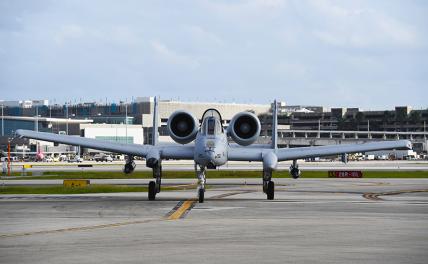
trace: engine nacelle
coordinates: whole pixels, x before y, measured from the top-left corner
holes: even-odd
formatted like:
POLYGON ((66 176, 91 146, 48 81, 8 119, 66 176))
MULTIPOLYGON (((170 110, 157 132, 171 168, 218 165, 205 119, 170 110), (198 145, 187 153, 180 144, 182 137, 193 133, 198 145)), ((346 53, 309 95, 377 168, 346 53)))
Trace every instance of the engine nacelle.
POLYGON ((235 115, 232 119, 228 127, 228 135, 231 136, 234 141, 240 145, 244 146, 248 146, 256 141, 260 134, 261 128, 260 122, 258 118, 255 114, 248 112, 242 112, 235 115))
POLYGON ((167 126, 170 137, 176 142, 181 144, 185 144, 189 143, 195 139, 199 128, 199 123, 197 119, 193 115, 186 111, 180 110, 175 112, 169 117, 168 121, 167 126))

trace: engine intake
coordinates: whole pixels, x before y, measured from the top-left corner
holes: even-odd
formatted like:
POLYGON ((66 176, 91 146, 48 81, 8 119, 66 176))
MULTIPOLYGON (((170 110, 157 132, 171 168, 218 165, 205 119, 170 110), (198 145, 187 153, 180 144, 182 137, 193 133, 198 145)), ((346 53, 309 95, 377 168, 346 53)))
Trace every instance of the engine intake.
POLYGON ((261 128, 260 122, 258 118, 255 114, 248 112, 242 112, 235 115, 232 119, 228 127, 228 133, 236 143, 243 146, 247 146, 255 142, 260 134, 261 128))
POLYGON ((190 113, 185 111, 180 110, 175 112, 169 117, 167 125, 168 131, 171 138, 176 142, 181 144, 185 144, 189 143, 195 139, 198 129, 198 122, 196 118, 190 113))

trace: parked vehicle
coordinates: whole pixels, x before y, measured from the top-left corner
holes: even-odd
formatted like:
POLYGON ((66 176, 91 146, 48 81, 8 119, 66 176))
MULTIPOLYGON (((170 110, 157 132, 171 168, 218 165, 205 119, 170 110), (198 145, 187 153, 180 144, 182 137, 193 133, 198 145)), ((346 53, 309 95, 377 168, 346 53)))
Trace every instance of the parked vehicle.
POLYGON ((75 157, 68 160, 69 163, 75 163, 73 162, 79 163, 83 162, 83 159, 81 157, 77 156, 75 156, 75 157))
POLYGON ((53 162, 54 161, 52 157, 45 157, 44 162, 53 162))
POLYGON ((94 156, 94 160, 97 162, 113 162, 113 158, 109 155, 101 154, 97 154, 94 156))

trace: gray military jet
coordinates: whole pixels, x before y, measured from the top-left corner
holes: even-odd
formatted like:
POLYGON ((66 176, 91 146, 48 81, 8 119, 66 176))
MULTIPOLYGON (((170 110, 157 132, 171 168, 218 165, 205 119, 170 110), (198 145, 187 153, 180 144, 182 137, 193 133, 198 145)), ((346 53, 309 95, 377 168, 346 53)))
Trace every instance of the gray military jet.
POLYGON ((169 159, 182 160, 195 160, 195 172, 199 183, 198 192, 199 202, 204 202, 205 185, 206 181, 205 173, 207 168, 212 169, 225 164, 229 161, 259 161, 263 163, 263 190, 269 200, 274 200, 274 183, 272 179, 272 173, 277 167, 278 162, 289 160, 293 161, 289 171, 292 177, 296 179, 301 175, 297 163, 299 159, 332 155, 391 149, 411 149, 411 142, 406 140, 389 141, 358 144, 350 144, 293 148, 277 148, 277 105, 275 100, 273 107, 272 140, 271 145, 255 146, 248 147, 257 140, 261 130, 260 122, 257 116, 249 112, 242 112, 235 115, 225 130, 223 126, 223 121, 219 112, 214 109, 207 109, 203 115, 201 123, 191 113, 181 110, 175 111, 168 120, 167 127, 171 138, 178 144, 170 145, 163 145, 158 143, 158 104, 155 97, 152 140, 154 145, 125 144, 86 138, 25 130, 20 129, 16 131, 16 136, 85 147, 95 149, 126 154, 127 158, 124 168, 124 173, 131 173, 135 168, 134 156, 145 158, 147 167, 152 168, 154 181, 149 181, 148 200, 155 200, 156 195, 161 191, 162 165, 162 160, 169 159), (229 136, 237 144, 230 144, 228 140, 229 136))

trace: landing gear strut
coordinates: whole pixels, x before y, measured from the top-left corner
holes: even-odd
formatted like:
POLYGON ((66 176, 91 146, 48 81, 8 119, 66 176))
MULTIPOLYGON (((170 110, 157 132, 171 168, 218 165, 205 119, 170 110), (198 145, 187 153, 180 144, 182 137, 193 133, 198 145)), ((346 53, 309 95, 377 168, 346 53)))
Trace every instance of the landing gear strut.
POLYGON ((199 203, 203 203, 204 201, 205 186, 206 180, 205 174, 206 170, 205 167, 201 166, 200 165, 200 170, 198 170, 197 165, 196 163, 195 166, 195 171, 197 175, 198 179, 198 195, 199 203))
POLYGON ((151 200, 155 200, 156 194, 160 192, 161 190, 161 184, 162 170, 162 166, 160 165, 158 165, 152 168, 153 174, 153 178, 155 178, 155 181, 150 181, 148 187, 148 199, 151 200))
POLYGON ((272 179, 272 172, 273 171, 264 169, 263 172, 263 192, 266 193, 268 201, 269 200, 274 200, 274 182, 270 179, 272 179))
POLYGON ((300 171, 298 167, 297 162, 296 160, 293 160, 293 162, 291 166, 290 167, 289 172, 290 170, 290 175, 295 179, 299 178, 300 176, 300 171))
POLYGON ((132 156, 126 156, 126 161, 123 171, 125 174, 129 174, 133 172, 136 166, 136 165, 134 161, 132 156))

